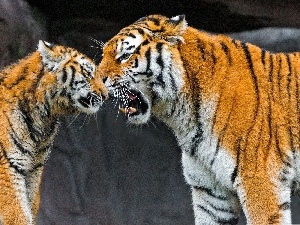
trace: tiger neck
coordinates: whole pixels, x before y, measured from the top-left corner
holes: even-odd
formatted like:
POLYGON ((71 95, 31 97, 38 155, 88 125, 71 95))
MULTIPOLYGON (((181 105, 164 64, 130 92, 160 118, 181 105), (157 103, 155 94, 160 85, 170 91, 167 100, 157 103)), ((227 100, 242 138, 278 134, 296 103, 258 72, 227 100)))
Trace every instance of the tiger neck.
POLYGON ((215 37, 192 28, 188 28, 184 36, 184 42, 178 46, 178 51, 179 50, 184 70, 183 76, 183 84, 177 97, 176 101, 171 102, 167 102, 157 110, 154 111, 155 116, 159 117, 164 122, 173 130, 179 144, 184 151, 194 151, 195 146, 191 146, 191 142, 195 145, 201 145, 201 141, 213 133, 212 128, 210 125, 213 118, 217 96, 216 94, 220 88, 221 82, 216 82, 217 77, 213 74, 214 70, 213 66, 215 61, 213 53, 213 44, 216 40, 215 37))
POLYGON ((22 129, 29 130, 30 137, 34 142, 35 144, 39 144, 49 139, 53 139, 53 134, 56 132, 58 120, 58 116, 54 114, 51 105, 51 96, 55 96, 55 89, 52 80, 54 76, 44 70, 44 68, 41 57, 39 52, 34 52, 34 53, 21 60, 17 63, 3 70, 3 71, 0 75, 0 84, 4 98, 1 100, 5 111, 10 123, 20 140, 24 139, 21 131, 17 131, 22 129))
POLYGON ((177 140, 180 147, 185 151, 190 151, 190 144, 194 136, 198 136, 195 138, 201 138, 202 120, 201 122, 200 114, 194 107, 191 103, 190 100, 189 94, 185 93, 180 93, 177 97, 177 99, 173 101, 169 101, 156 106, 154 110, 153 109, 153 114, 168 126, 173 132, 177 140))
POLYGON ((228 68, 228 62, 221 59, 224 58, 225 54, 222 48, 222 43, 232 42, 232 40, 228 37, 223 36, 211 35, 208 33, 199 31, 199 30, 190 27, 189 26, 183 36, 184 42, 180 43, 178 47, 183 64, 185 72, 183 79, 185 84, 182 90, 190 93, 193 101, 198 101, 200 95, 204 97, 210 97, 212 93, 218 92, 223 83, 224 79, 226 79, 226 68, 228 68), (216 71, 220 71, 220 69, 224 69, 224 73, 216 73, 216 71))

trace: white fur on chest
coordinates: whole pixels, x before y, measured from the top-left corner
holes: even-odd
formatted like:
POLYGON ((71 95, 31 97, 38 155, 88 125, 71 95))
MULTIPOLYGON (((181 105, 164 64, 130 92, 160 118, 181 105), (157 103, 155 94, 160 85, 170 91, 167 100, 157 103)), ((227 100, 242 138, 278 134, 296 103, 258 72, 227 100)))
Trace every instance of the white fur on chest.
MULTIPOLYGON (((197 121, 193 121, 182 123, 184 127, 180 128, 180 124, 177 129, 173 127, 175 133, 177 137, 179 144, 182 148, 183 151, 182 160, 185 177, 188 183, 191 182, 196 184, 193 185, 198 185, 211 186, 212 184, 219 183, 231 190, 234 189, 231 179, 236 164, 232 156, 222 146, 218 146, 218 140, 213 131, 212 123, 216 105, 214 100, 202 101, 201 108, 199 111, 200 115, 200 123, 197 121), (202 137, 195 151, 195 155, 191 155, 189 150, 193 145, 193 137, 199 124, 201 124, 202 133, 202 137), (187 134, 183 134, 182 130, 186 130, 187 134), (190 126, 190 130, 186 128, 190 126), (195 183, 199 182, 199 184, 195 183)), ((183 115, 181 119, 189 120, 190 115, 183 115)))

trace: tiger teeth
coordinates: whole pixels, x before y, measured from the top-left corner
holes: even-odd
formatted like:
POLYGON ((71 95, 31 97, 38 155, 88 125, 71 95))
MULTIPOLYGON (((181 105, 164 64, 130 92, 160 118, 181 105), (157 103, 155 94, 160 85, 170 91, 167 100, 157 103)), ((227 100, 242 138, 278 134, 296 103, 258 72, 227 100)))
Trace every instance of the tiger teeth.
POLYGON ((137 110, 137 109, 133 107, 128 107, 130 108, 119 108, 120 111, 125 114, 129 114, 129 115, 136 112, 137 110))
POLYGON ((122 113, 126 114, 126 109, 124 108, 119 108, 119 109, 122 113))
POLYGON ((131 114, 136 112, 137 110, 137 109, 133 107, 129 107, 129 113, 131 114))

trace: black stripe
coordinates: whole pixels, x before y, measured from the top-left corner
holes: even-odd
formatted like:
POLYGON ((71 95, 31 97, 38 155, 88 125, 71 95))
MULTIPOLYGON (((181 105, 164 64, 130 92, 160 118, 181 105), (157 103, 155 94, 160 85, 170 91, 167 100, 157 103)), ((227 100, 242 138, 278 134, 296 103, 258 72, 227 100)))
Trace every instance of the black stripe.
POLYGON ((144 33, 143 29, 139 28, 137 28, 137 32, 138 30, 139 34, 144 35, 144 33))
POLYGON ((207 194, 212 197, 222 200, 227 201, 228 199, 228 197, 226 196, 218 195, 214 193, 213 192, 211 189, 201 186, 193 186, 194 189, 205 192, 207 194))
POLYGON ((43 106, 43 110, 44 108, 43 113, 44 113, 43 116, 50 116, 51 114, 51 108, 49 100, 47 96, 43 99, 45 100, 43 106))
POLYGON ((38 169, 39 168, 44 167, 44 163, 39 163, 35 165, 34 165, 32 169, 29 171, 32 172, 38 169))
POLYGON ((31 87, 29 91, 30 92, 35 92, 40 82, 44 75, 44 69, 42 68, 39 72, 35 80, 35 82, 31 87))
POLYGON ((26 172, 24 169, 20 168, 21 167, 10 160, 12 159, 8 158, 6 151, 3 151, 3 156, 7 159, 7 163, 8 162, 10 167, 14 169, 17 173, 24 177, 25 177, 27 173, 26 172))
MULTIPOLYGON (((273 83, 273 76, 274 70, 273 59, 273 55, 270 55, 270 59, 269 78, 269 85, 271 86, 270 89, 271 90, 269 94, 268 92, 268 110, 267 117, 269 132, 269 138, 266 150, 268 151, 270 148, 272 142, 273 136, 272 119, 272 107, 271 102, 272 102, 274 98, 273 83), (270 96, 272 96, 272 100, 271 98, 270 96)), ((264 156, 267 157, 267 154, 264 156)))
MULTIPOLYGON (((290 58, 290 55, 286 55, 286 57, 288 65, 288 69, 289 71, 287 77, 287 90, 290 103, 290 105, 292 105, 291 100, 291 88, 290 90, 291 82, 292 70, 290 58)), ((289 126, 289 131, 290 141, 291 149, 294 149, 294 142, 292 130, 292 125, 289 126)))
POLYGON ((160 71, 159 75, 157 76, 157 80, 158 80, 160 84, 161 82, 162 87, 165 88, 165 83, 163 79, 164 61, 163 63, 162 56, 162 50, 163 44, 161 43, 157 43, 156 45, 156 49, 158 54, 158 58, 157 56, 156 62, 160 67, 161 70, 160 71))
POLYGON ((289 100, 291 97, 291 93, 290 89, 291 79, 292 70, 291 65, 290 56, 288 55, 286 55, 287 65, 288 63, 288 68, 287 83, 287 89, 289 100))
MULTIPOLYGON (((216 50, 215 52, 215 47, 212 43, 211 45, 211 50, 210 55, 212 60, 210 68, 211 68, 211 76, 213 76, 215 72, 214 69, 215 71, 215 66, 217 62, 217 57, 215 55, 216 50)), ((201 69, 199 66, 199 71, 196 73, 200 73, 201 69)))
POLYGON ((261 52, 261 58, 263 66, 265 67, 265 58, 266 52, 267 51, 263 50, 261 52))
POLYGON ((284 203, 280 205, 279 204, 279 209, 282 210, 290 210, 291 209, 291 205, 290 202, 286 202, 284 203))
POLYGON ((268 81, 270 82, 271 88, 271 92, 273 96, 274 86, 273 81, 274 65, 273 58, 273 54, 270 54, 270 61, 269 70, 269 74, 268 81))
POLYGON ((249 48, 246 43, 242 43, 242 47, 244 51, 247 61, 248 67, 250 71, 251 76, 255 91, 256 97, 256 105, 254 110, 254 114, 253 121, 251 126, 248 130, 246 137, 246 142, 245 146, 249 145, 248 144, 248 139, 250 135, 250 133, 255 125, 255 122, 258 115, 260 99, 260 95, 258 85, 258 80, 256 75, 254 69, 252 61, 250 51, 249 53, 249 48))
POLYGON ((62 82, 65 83, 67 80, 67 72, 65 68, 63 70, 62 82))
POLYGON ((233 172, 231 176, 231 182, 234 183, 236 179, 238 172, 240 161, 241 149, 242 151, 241 147, 241 143, 242 139, 240 137, 236 142, 236 151, 237 149, 236 153, 237 151, 236 161, 236 165, 233 172))
POLYGON ((191 155, 195 155, 195 151, 203 137, 202 125, 200 121, 200 117, 199 113, 201 98, 200 94, 201 92, 199 82, 196 76, 189 71, 194 71, 188 67, 191 67, 188 61, 183 61, 183 65, 186 71, 187 79, 189 83, 186 85, 189 85, 189 90, 191 90, 191 100, 193 109, 194 119, 198 124, 197 128, 196 133, 192 139, 191 155))
POLYGON ((201 209, 202 210, 208 214, 215 219, 215 214, 211 211, 206 208, 205 207, 198 204, 197 203, 197 208, 201 209))
POLYGON ((134 66, 131 68, 137 68, 139 66, 139 62, 138 58, 135 58, 134 62, 134 66))
POLYGON ((133 38, 137 38, 136 37, 134 34, 130 33, 127 35, 133 38))
POLYGON ((32 153, 21 145, 21 144, 17 139, 14 133, 10 133, 10 136, 15 146, 19 149, 21 153, 28 155, 32 158, 34 158, 34 157, 33 153, 32 153))
POLYGON ((147 60, 147 64, 146 71, 145 71, 147 74, 147 76, 151 76, 152 74, 151 69, 150 71, 151 56, 151 52, 150 48, 148 48, 145 54, 146 60, 147 60))
POLYGON ((276 125, 275 132, 275 139, 276 149, 280 158, 283 163, 285 162, 284 156, 280 148, 279 143, 278 131, 278 127, 276 125))
POLYGON ((32 140, 35 142, 39 141, 37 137, 39 135, 39 131, 35 129, 34 125, 33 127, 34 122, 33 118, 31 116, 28 111, 29 110, 25 104, 23 104, 19 103, 19 109, 22 114, 23 118, 24 121, 27 127, 28 132, 31 139, 32 140))
POLYGON ((240 41, 233 39, 230 41, 236 46, 234 47, 239 48, 240 41))
POLYGON ((126 48, 127 52, 128 51, 132 49, 133 48, 135 48, 135 45, 132 45, 126 48))
POLYGON ((81 64, 80 65, 80 74, 84 75, 84 77, 88 78, 92 78, 90 76, 90 73, 87 72, 81 64))
MULTIPOLYGON (((259 103, 260 98, 258 84, 258 80, 256 75, 255 74, 253 65, 250 52, 249 53, 249 49, 246 43, 245 45, 243 42, 242 46, 245 53, 249 69, 250 69, 251 75, 253 82, 255 90, 257 97, 257 103, 258 101, 259 103)), ((255 115, 257 115, 258 109, 258 102, 257 104, 256 109, 255 115)))
POLYGON ((204 43, 200 40, 196 40, 197 47, 200 51, 202 60, 204 60, 205 62, 206 58, 205 47, 204 43))
POLYGON ((28 66, 25 66, 23 69, 23 70, 19 75, 17 79, 12 83, 10 83, 6 85, 6 88, 10 89, 17 85, 22 81, 25 80, 29 69, 28 66))
POLYGON ((221 42, 221 46, 226 55, 227 59, 229 63, 229 65, 232 65, 232 59, 229 48, 228 47, 224 42, 221 42))
POLYGON ((281 88, 280 84, 281 78, 280 76, 282 67, 282 62, 281 55, 278 55, 279 59, 279 67, 277 75, 278 81, 277 80, 278 84, 278 88, 279 96, 281 95, 281 88))
POLYGON ((77 89, 73 87, 74 83, 76 70, 74 66, 70 66, 70 67, 72 71, 70 85, 73 90, 77 89))
POLYGON ((192 143, 191 150, 190 154, 192 155, 190 156, 195 156, 196 152, 197 149, 201 141, 203 141, 203 134, 202 125, 199 121, 198 124, 197 128, 196 133, 193 137, 191 141, 192 143))
POLYGON ((238 218, 234 218, 234 217, 227 220, 228 219, 221 218, 210 210, 201 205, 197 204, 197 207, 205 212, 211 216, 213 220, 219 224, 235 224, 235 222, 238 222, 238 218))
POLYGON ((158 26, 160 21, 159 19, 151 17, 146 18, 150 21, 154 22, 155 25, 158 26))

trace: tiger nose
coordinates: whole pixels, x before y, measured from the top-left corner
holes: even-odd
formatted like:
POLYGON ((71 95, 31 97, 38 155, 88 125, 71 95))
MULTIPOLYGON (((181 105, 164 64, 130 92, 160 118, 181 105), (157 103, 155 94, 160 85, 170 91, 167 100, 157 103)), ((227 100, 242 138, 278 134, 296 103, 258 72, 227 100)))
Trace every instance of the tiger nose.
POLYGON ((108 100, 109 96, 108 94, 103 94, 103 92, 101 92, 101 96, 104 101, 108 100))
POLYGON ((108 91, 105 85, 103 85, 105 84, 101 82, 99 89, 100 93, 101 91, 101 95, 103 99, 103 100, 107 100, 109 96, 108 93, 108 91))

